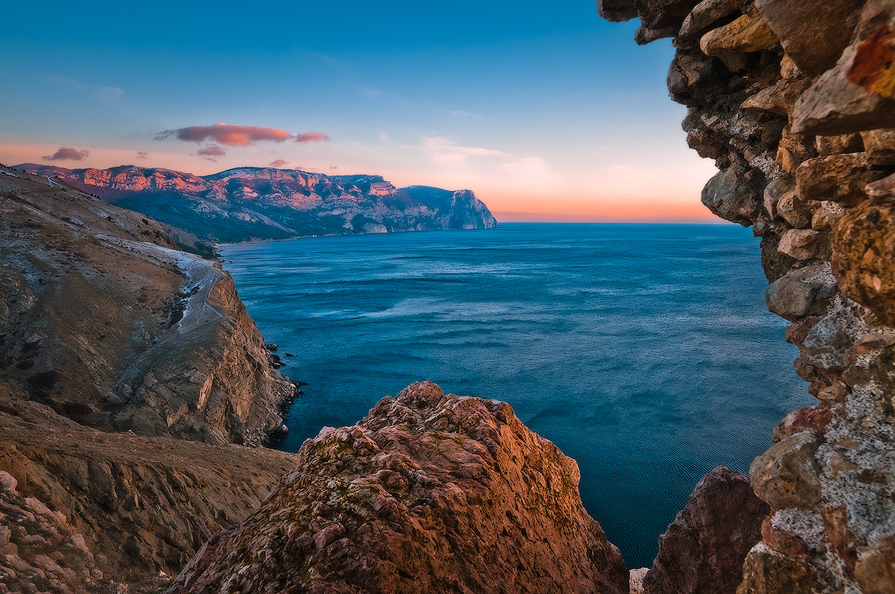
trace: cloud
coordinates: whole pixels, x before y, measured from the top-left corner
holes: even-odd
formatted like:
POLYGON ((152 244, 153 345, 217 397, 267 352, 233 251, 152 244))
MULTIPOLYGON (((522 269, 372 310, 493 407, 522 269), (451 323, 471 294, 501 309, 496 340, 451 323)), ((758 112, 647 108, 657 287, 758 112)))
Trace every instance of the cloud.
POLYGON ((231 125, 223 123, 218 123, 211 126, 191 126, 163 132, 156 136, 156 140, 162 140, 172 137, 185 141, 201 142, 209 139, 227 146, 248 146, 260 141, 282 142, 291 138, 290 134, 284 130, 264 127, 231 125))
POLYGON ((305 143, 311 142, 330 141, 331 139, 326 135, 322 133, 312 131, 307 133, 297 134, 293 137, 294 142, 305 143))
POLYGON ((269 164, 268 166, 271 167, 278 168, 283 166, 287 164, 288 162, 282 159, 277 159, 269 164))
POLYGON ((440 137, 424 137, 422 148, 430 157, 435 163, 463 163, 468 156, 497 156, 508 157, 513 156, 508 153, 496 150, 483 148, 457 146, 455 141, 440 137))
POLYGON ((210 157, 221 156, 226 156, 226 151, 218 146, 207 146, 209 147, 204 147, 198 150, 197 154, 210 157))
POLYGON ((138 153, 137 151, 136 158, 139 159, 143 159, 141 160, 149 159, 149 154, 146 152, 139 151, 138 153))
POLYGON ((88 150, 79 150, 74 148, 60 147, 52 156, 43 156, 42 159, 50 161, 63 160, 67 160, 80 161, 88 157, 90 153, 88 150))
POLYGON ((310 132, 293 135, 286 131, 281 129, 252 126, 231 125, 224 123, 217 123, 210 126, 192 126, 160 132, 156 135, 155 140, 165 140, 172 137, 176 139, 191 142, 201 142, 210 140, 226 146, 249 146, 261 141, 283 142, 290 139, 296 142, 317 142, 331 139, 326 135, 319 132, 310 132))

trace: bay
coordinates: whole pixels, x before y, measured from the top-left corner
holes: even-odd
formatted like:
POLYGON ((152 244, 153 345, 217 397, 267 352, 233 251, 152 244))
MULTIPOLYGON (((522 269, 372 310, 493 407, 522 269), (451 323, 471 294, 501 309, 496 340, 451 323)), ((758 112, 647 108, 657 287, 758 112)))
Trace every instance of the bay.
POLYGON ((292 452, 324 426, 345 426, 358 422, 381 397, 396 394, 413 381, 434 380, 446 392, 507 401, 527 426, 551 441, 580 465, 583 503, 622 552, 629 567, 650 566, 659 539, 702 475, 720 464, 745 472, 754 457, 769 448, 772 429, 787 412, 813 403, 791 365, 798 349, 783 342, 786 322, 766 311, 758 242, 748 230, 732 225, 677 225, 512 223, 487 231, 453 231, 304 239, 286 242, 223 246, 220 252, 244 302, 268 342, 277 343, 288 376, 309 384, 286 415, 290 432, 276 447, 292 452))

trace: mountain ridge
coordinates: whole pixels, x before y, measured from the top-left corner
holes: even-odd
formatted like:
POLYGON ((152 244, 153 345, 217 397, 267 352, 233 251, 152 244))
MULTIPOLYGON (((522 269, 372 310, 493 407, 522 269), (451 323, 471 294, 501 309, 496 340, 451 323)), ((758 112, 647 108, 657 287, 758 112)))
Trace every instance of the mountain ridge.
POLYGON ((447 190, 425 186, 396 187, 381 176, 364 174, 332 176, 299 170, 264 167, 239 167, 204 176, 162 168, 146 168, 133 165, 125 165, 104 169, 89 168, 69 169, 52 165, 25 163, 14 167, 32 174, 58 178, 78 189, 95 195, 110 203, 147 215, 171 227, 178 242, 199 249, 211 244, 290 239, 321 235, 341 235, 451 229, 485 229, 495 227, 497 223, 487 206, 469 190, 447 190))

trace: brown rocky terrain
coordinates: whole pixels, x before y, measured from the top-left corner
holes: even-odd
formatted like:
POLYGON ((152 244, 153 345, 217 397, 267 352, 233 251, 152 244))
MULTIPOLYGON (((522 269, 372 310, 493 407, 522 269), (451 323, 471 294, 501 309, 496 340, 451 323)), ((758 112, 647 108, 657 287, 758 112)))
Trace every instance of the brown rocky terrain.
POLYGON ((259 510, 234 529, 223 531, 208 541, 171 586, 170 593, 235 591, 244 592, 466 592, 470 593, 527 592, 628 593, 628 573, 618 550, 608 542, 598 523, 585 512, 578 493, 579 468, 553 445, 524 427, 506 403, 443 394, 435 383, 413 384, 394 398, 383 398, 358 425, 339 429, 326 428, 302 445, 295 469, 283 479, 259 510))
POLYGON ((153 436, 173 436, 219 444, 232 443, 259 444, 269 432, 282 424, 278 406, 294 394, 294 385, 272 367, 261 336, 239 300, 231 278, 218 264, 178 250, 163 228, 139 214, 117 208, 53 179, 38 177, 4 168, 0 174, 0 309, 0 380, 19 386, 29 397, 86 426, 153 436))
POLYGON ((89 168, 73 170, 49 165, 23 164, 16 168, 43 176, 55 177, 119 206, 145 214, 171 226, 170 231, 179 242, 195 247, 201 254, 213 248, 208 244, 285 239, 306 236, 396 232, 447 229, 484 229, 496 227, 496 222, 487 207, 469 190, 452 191, 420 186, 397 188, 379 176, 363 175, 331 176, 292 169, 242 167, 203 177, 165 169, 123 166, 102 170, 89 168))
POLYGON ((0 530, 0 592, 83 592, 156 591, 175 575, 206 539, 221 529, 236 524, 257 507, 277 481, 295 462, 294 455, 261 448, 213 445, 167 438, 147 438, 128 433, 111 433, 85 427, 55 413, 51 408, 9 392, 9 386, 0 385, 0 530))
POLYGON ((772 508, 760 541, 747 556, 737 593, 895 593, 895 400, 895 236, 893 230, 895 211, 895 3, 891 0, 598 0, 599 14, 610 20, 642 19, 636 38, 641 44, 670 36, 677 51, 667 77, 671 98, 689 108, 683 124, 689 145, 705 158, 713 158, 721 171, 704 187, 703 202, 718 216, 750 227, 761 240, 762 260, 770 284, 766 296, 769 309, 791 322, 786 338, 801 349, 795 367, 819 403, 814 407, 792 413, 775 431, 775 445, 752 463, 750 479, 756 494, 772 508))

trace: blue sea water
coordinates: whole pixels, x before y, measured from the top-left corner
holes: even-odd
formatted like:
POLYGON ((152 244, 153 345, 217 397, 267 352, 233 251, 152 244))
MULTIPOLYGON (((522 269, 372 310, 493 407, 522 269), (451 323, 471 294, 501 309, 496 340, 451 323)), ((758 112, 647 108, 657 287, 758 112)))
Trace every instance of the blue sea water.
POLYGON ((783 341, 785 322, 765 310, 758 243, 748 230, 732 225, 663 225, 513 223, 486 231, 452 231, 306 239, 288 242, 224 246, 220 252, 245 304, 268 342, 278 343, 288 376, 309 384, 287 414, 290 433, 278 446, 292 452, 322 427, 355 424, 383 396, 394 395, 414 380, 433 380, 446 392, 507 401, 527 426, 552 441, 579 463, 583 503, 622 552, 629 567, 650 566, 659 539, 702 475, 721 463, 745 472, 754 457, 769 447, 772 427, 789 411, 813 403, 791 365, 798 351, 783 341))

